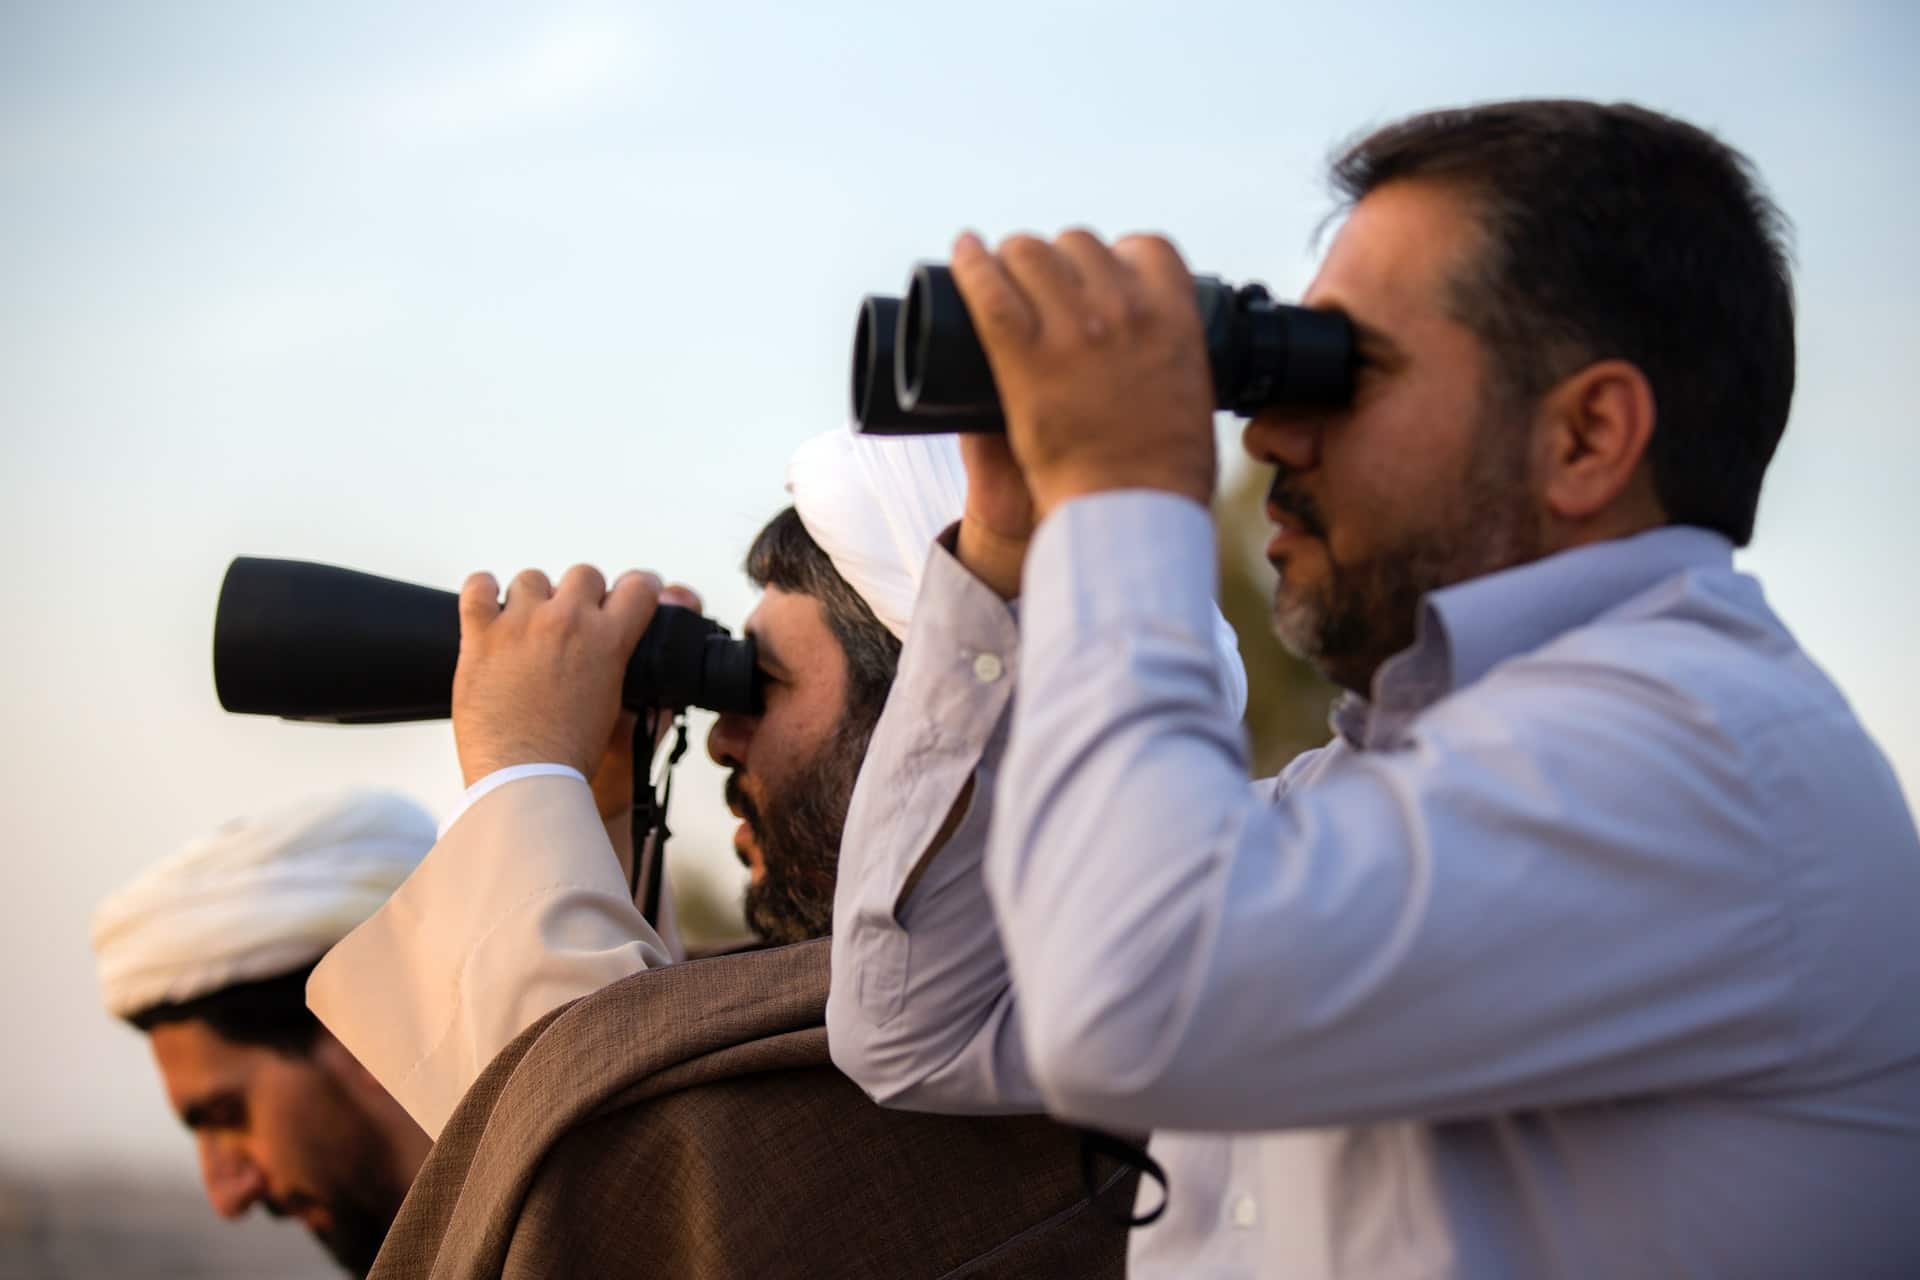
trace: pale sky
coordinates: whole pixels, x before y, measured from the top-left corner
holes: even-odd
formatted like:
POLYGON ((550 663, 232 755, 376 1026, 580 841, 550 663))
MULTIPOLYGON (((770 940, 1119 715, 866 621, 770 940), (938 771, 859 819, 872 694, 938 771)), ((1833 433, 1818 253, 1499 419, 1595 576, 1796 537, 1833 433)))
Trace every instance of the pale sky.
MULTIPOLYGON (((1907 669, 1920 628, 1912 493, 1920 447, 1907 405, 1920 327, 1914 150, 1920 10, 1909 4, 1151 4, 531 5, 22 4, 0 4, 0 519, 14 582, 0 644, 1 771, 14 836, 0 869, 0 958, 9 1048, 0 1058, 0 1161, 129 1159, 192 1175, 192 1148, 166 1113, 141 1041, 100 1012, 86 930, 92 906, 138 869, 233 814, 348 783, 391 784, 443 812, 460 788, 445 726, 350 730, 227 716, 213 699, 208 649, 217 583, 236 553, 319 559, 450 588, 472 569, 648 566, 702 588, 712 612, 735 627, 752 604, 737 564, 754 530, 781 505, 784 458, 798 442, 843 420, 852 316, 863 292, 896 291, 912 261, 942 256, 957 230, 1164 229, 1199 269, 1296 293, 1311 273, 1327 155, 1349 133, 1423 107, 1528 94, 1631 99, 1710 127, 1751 156, 1798 229, 1800 390, 1745 565, 1860 711, 1914 796, 1920 793, 1920 686, 1907 669)), ((733 877, 715 770, 693 767, 675 792, 679 855, 733 877)))

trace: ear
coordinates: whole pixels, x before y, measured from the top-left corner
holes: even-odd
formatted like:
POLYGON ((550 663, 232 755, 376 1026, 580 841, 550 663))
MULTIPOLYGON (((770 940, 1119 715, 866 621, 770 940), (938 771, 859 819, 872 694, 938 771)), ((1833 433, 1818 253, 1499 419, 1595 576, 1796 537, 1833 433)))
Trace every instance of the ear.
POLYGON ((1542 493, 1549 512, 1566 522, 1581 523, 1615 514, 1650 497, 1650 486, 1640 483, 1641 466, 1656 423, 1656 406, 1651 386, 1641 369, 1624 360, 1608 359, 1583 367, 1547 392, 1538 405, 1544 465, 1542 493))

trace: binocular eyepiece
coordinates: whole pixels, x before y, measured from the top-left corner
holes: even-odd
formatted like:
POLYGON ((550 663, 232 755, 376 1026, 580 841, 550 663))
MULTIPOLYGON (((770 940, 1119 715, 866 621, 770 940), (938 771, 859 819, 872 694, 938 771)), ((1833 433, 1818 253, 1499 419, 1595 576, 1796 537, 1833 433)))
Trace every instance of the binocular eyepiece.
MULTIPOLYGON (((948 266, 924 262, 914 270, 904 299, 871 294, 863 300, 856 327, 852 365, 853 417, 861 433, 887 435, 1005 431, 1004 418, 986 357, 948 266)), ((1250 417, 1271 404, 1340 405, 1351 398, 1354 360, 1351 324, 1342 313, 1276 303, 1261 284, 1234 286, 1204 275, 1194 280, 1217 408, 1250 417)))
MULTIPOLYGON (((231 712, 350 724, 374 724, 446 718, 450 715, 452 682, 459 649, 458 595, 323 564, 240 556, 228 567, 216 610, 213 653, 216 690, 222 706, 231 712)), ((701 707, 718 711, 756 712, 760 706, 756 656, 752 638, 734 640, 722 626, 690 609, 660 604, 627 667, 621 700, 628 709, 701 707)))

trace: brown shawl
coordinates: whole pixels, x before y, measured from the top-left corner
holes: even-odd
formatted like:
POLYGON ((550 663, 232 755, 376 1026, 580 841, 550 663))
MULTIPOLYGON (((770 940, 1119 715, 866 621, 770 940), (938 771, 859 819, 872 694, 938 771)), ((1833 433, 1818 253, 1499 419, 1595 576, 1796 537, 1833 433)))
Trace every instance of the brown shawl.
MULTIPOLYGON (((937 1277, 1121 1276, 1126 1233, 1083 1197, 1075 1135, 1045 1119, 934 1116, 879 1108, 830 1065, 824 1023, 830 947, 825 939, 644 971, 550 1014, 504 1049, 464 1097, 414 1184, 374 1269, 373 1277, 643 1277, 658 1280, 823 1276, 843 1280, 937 1277)), ((1131 1200, 1131 1180, 1110 1177, 1101 1199, 1123 1209, 1131 1200)))

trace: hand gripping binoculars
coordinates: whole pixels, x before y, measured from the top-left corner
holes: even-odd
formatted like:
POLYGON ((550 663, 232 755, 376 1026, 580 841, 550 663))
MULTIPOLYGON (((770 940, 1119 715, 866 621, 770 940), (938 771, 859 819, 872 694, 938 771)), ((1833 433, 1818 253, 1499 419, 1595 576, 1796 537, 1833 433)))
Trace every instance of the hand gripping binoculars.
MULTIPOLYGON (((865 434, 899 435, 1005 431, 1005 424, 989 365, 948 266, 925 262, 914 269, 904 298, 870 294, 863 300, 857 321, 852 362, 852 408, 857 429, 865 434)), ((1272 405, 1341 405, 1352 397, 1354 359, 1352 328, 1344 314, 1277 303, 1259 283, 1235 287, 1211 276, 1195 278, 1195 291, 1212 377, 1216 408, 1249 417, 1272 405)))
MULTIPOLYGON (((216 609, 213 650, 215 686, 222 707, 231 712, 350 724, 375 724, 447 718, 459 645, 458 595, 333 566, 302 561, 239 557, 228 567, 216 609)), ((761 700, 752 638, 732 639, 721 625, 689 609, 662 604, 643 634, 626 671, 621 702, 630 709, 701 707, 717 711, 757 712, 761 700)))

